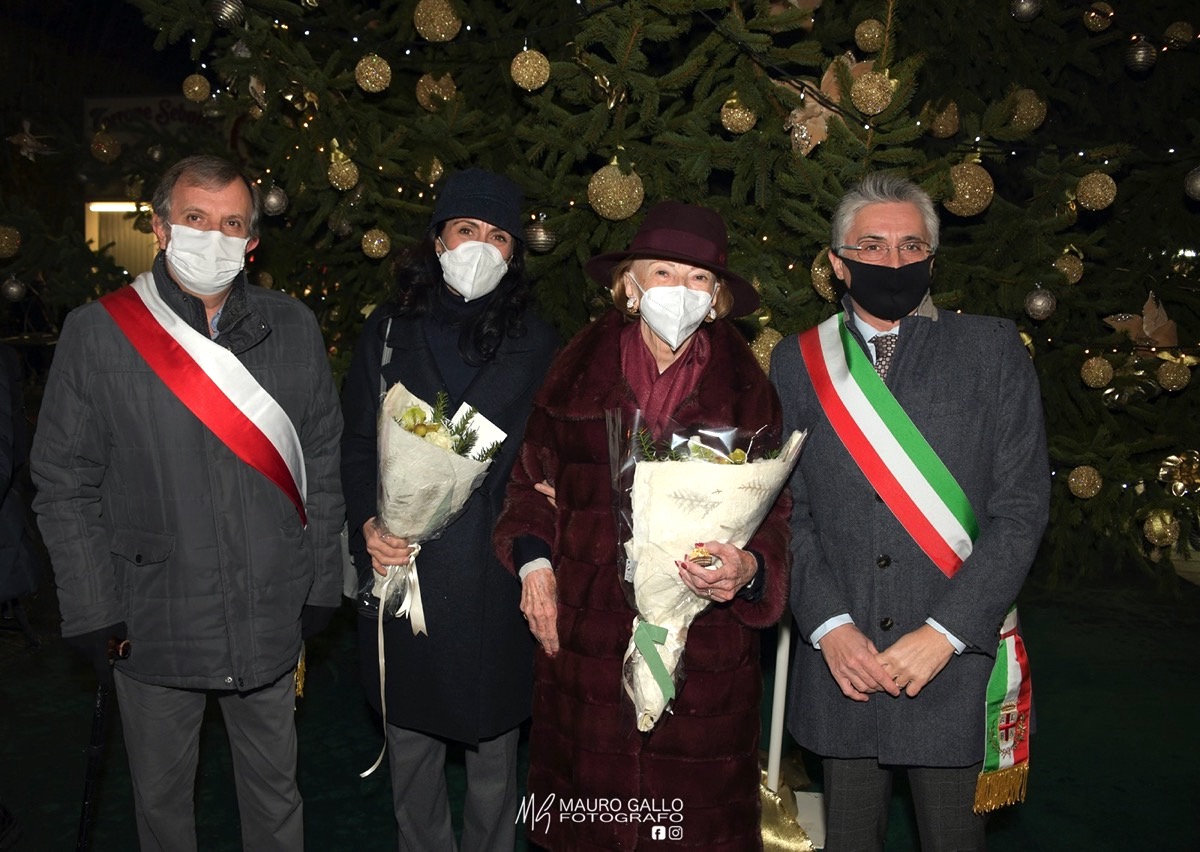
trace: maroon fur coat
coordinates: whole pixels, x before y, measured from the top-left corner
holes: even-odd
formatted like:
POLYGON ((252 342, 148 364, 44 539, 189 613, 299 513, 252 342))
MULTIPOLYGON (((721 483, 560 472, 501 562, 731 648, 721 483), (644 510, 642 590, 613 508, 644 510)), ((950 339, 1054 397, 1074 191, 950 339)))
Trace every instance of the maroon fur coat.
MULTIPOLYGON (((777 622, 789 597, 788 514, 791 500, 786 490, 748 547, 763 556, 766 586, 761 601, 738 600, 709 608, 691 626, 682 665, 685 675, 672 709, 649 734, 638 733, 631 704, 622 687, 621 670, 635 615, 619 584, 604 410, 637 407, 620 370, 619 339, 623 318, 613 311, 583 330, 556 359, 535 402, 494 537, 499 558, 513 571, 512 543, 520 535, 535 535, 551 545, 557 578, 560 651, 554 659, 537 651, 528 786, 535 811, 549 806, 550 818, 523 815, 533 841, 553 850, 625 850, 667 847, 651 831, 655 824, 682 828, 679 846, 712 852, 759 849, 759 756, 761 681, 758 631, 777 622), (683 812, 675 823, 639 821, 647 808, 674 813, 683 812), (557 510, 532 487, 545 478, 557 487, 557 510), (560 818, 563 799, 586 810, 583 822, 560 818), (615 814, 611 819, 596 811, 601 807, 615 814)), ((738 331, 721 320, 697 332, 711 335, 712 358, 697 387, 673 414, 682 425, 728 423, 744 427, 781 426, 781 409, 775 393, 738 331)))

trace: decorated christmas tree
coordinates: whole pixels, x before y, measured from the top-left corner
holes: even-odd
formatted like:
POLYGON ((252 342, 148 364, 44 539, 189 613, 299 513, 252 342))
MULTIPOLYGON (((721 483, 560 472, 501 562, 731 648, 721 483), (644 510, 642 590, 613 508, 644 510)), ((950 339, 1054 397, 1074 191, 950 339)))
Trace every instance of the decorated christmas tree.
MULTIPOLYGON (((844 189, 869 170, 896 169, 922 184, 944 208, 933 295, 943 309, 1000 315, 1017 321, 1042 379, 1054 470, 1053 516, 1036 572, 1044 579, 1069 579, 1135 569, 1165 580, 1196 529, 1200 462, 1193 424, 1200 407, 1188 382, 1200 351, 1196 259, 1200 205, 1200 122, 1185 115, 1200 86, 1200 53, 1189 0, 1162 0, 1153 4, 1011 0, 965 5, 951 0, 784 1, 582 0, 133 0, 162 48, 188 46, 194 66, 163 88, 181 90, 210 116, 227 151, 260 183, 268 215, 262 247, 254 255, 253 281, 293 292, 318 311, 336 368, 345 365, 364 312, 387 296, 393 260, 424 231, 440 174, 473 165, 506 172, 525 187, 531 219, 526 230, 542 313, 568 335, 605 307, 605 293, 580 272, 583 259, 627 243, 647 205, 669 197, 719 209, 731 230, 731 266, 757 281, 764 306, 743 328, 763 362, 781 335, 814 324, 838 309, 839 294, 827 261, 829 213, 844 189)), ((152 186, 151 165, 112 161, 113 179, 133 170, 152 186)))

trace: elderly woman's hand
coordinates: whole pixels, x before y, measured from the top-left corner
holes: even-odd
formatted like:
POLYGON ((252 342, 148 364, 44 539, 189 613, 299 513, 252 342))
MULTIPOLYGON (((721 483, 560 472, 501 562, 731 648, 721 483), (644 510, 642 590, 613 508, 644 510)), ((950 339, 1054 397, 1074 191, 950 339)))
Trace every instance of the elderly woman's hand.
POLYGON ((407 540, 385 533, 377 523, 377 519, 373 517, 363 524, 363 531, 367 552, 371 557, 373 570, 380 575, 385 576, 389 566, 406 564, 413 550, 407 540))
POLYGON ((528 622, 530 630, 548 656, 554 657, 560 649, 557 628, 557 602, 556 577, 552 568, 538 568, 527 574, 522 581, 521 610, 528 622))
POLYGON ((752 580, 757 572, 758 566, 756 558, 746 551, 725 543, 711 541, 697 544, 697 547, 704 547, 712 555, 720 560, 721 564, 718 568, 705 567, 685 560, 678 562, 681 577, 686 586, 699 596, 708 598, 716 602, 726 602, 732 600, 740 590, 752 580))

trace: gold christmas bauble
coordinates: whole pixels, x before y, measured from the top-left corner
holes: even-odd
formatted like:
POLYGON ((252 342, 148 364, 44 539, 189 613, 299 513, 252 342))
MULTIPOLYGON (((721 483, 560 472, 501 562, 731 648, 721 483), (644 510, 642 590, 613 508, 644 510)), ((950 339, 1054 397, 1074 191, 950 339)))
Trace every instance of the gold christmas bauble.
POLYGON ((21 234, 17 229, 6 226, 0 226, 0 259, 5 259, 13 257, 18 253, 21 243, 21 234))
POLYGON ((1025 312, 1031 318, 1037 321, 1045 320, 1053 314, 1056 308, 1056 298, 1052 292, 1044 288, 1038 287, 1027 295, 1024 304, 1025 312))
POLYGON ((1102 172, 1092 172, 1079 180, 1076 190, 1076 196, 1081 206, 1088 210, 1095 211, 1104 209, 1111 205, 1116 196, 1117 188, 1112 178, 1102 172))
POLYGON ((735 134, 744 134, 753 128, 758 119, 757 114, 752 110, 742 105, 735 92, 723 105, 720 111, 720 120, 725 129, 735 134))
POLYGON ((975 163, 961 163, 951 168, 950 174, 954 192, 952 197, 943 200, 943 206, 954 215, 968 217, 979 214, 989 206, 994 194, 994 183, 989 173, 981 166, 975 163))
POLYGON ((1098 389, 1106 386, 1113 380, 1114 370, 1110 362, 1102 356, 1094 356, 1084 361, 1080 370, 1080 376, 1085 385, 1091 388, 1098 389))
POLYGON ((1189 46, 1196 36, 1196 31, 1188 21, 1175 21, 1164 30, 1163 41, 1169 49, 1181 50, 1189 46))
POLYGON ((417 168, 414 173, 418 180, 430 184, 434 184, 440 179, 444 172, 444 166, 438 157, 432 157, 428 163, 417 168))
POLYGON ((1047 104, 1031 89, 1021 89, 1016 93, 1012 124, 1014 128, 1023 131, 1031 131, 1040 127, 1046 118, 1047 110, 1047 104))
POLYGON ((258 273, 256 277, 257 284, 265 289, 271 289, 274 284, 274 276, 269 272, 264 270, 258 273))
POLYGON ((751 344, 751 350, 759 364, 765 372, 769 372, 772 351, 782 338, 781 332, 769 326, 762 329, 755 337, 751 344))
POLYGON ((536 50, 524 50, 511 61, 510 73, 514 82, 522 88, 528 91, 534 91, 542 87, 548 82, 550 75, 550 64, 546 56, 536 50))
POLYGON ((866 53, 878 52, 883 46, 886 31, 883 23, 875 19, 867 19, 857 25, 854 32, 855 41, 860 50, 866 53))
POLYGON ((365 91, 371 93, 383 92, 390 84, 392 74, 390 66, 386 60, 375 54, 368 54, 360 59, 355 68, 355 76, 357 84, 365 91))
POLYGON ((1190 381, 1190 370, 1184 363, 1167 361, 1160 365, 1156 372, 1156 378, 1160 386, 1171 392, 1179 391, 1186 387, 1190 381))
POLYGON ((390 252, 391 246, 390 239, 386 233, 380 229, 374 228, 364 233, 362 240, 362 250, 364 254, 373 259, 380 259, 384 257, 390 252))
POLYGON ((426 111, 435 112, 447 101, 451 100, 457 94, 457 87, 451 74, 447 72, 437 77, 430 73, 424 74, 417 82, 415 91, 418 102, 426 111))
POLYGON ((432 42, 446 42, 452 40, 460 31, 462 23, 449 0, 419 0, 413 13, 413 20, 418 33, 426 40, 432 42))
POLYGON ((1102 32, 1110 27, 1114 13, 1112 6, 1105 2, 1096 2, 1083 12, 1083 22, 1086 28, 1092 32, 1102 32))
POLYGON ((874 116, 882 113, 891 103, 894 90, 894 83, 885 72, 869 71, 854 81, 851 90, 851 100, 857 110, 866 115, 874 116))
POLYGON ((813 262, 811 269, 812 286, 819 296, 827 302, 833 303, 838 298, 833 283, 833 272, 828 259, 828 250, 822 250, 813 262))
POLYGON ((352 189, 359 182, 359 172, 357 166, 349 159, 332 162, 327 171, 327 177, 331 185, 338 190, 345 191, 352 189))
POLYGON ((1102 476, 1096 468, 1084 465, 1073 468, 1068 477, 1068 488, 1074 496, 1083 499, 1089 499, 1096 496, 1101 490, 1103 483, 1102 476))
POLYGON ((1170 511, 1163 509, 1155 509, 1149 513, 1143 524, 1143 534, 1150 543, 1158 547, 1171 547, 1178 541, 1180 530, 1180 523, 1170 511))
POLYGON ((625 175, 615 163, 603 167, 596 172, 588 182, 588 200, 593 209, 604 218, 615 221, 627 219, 639 209, 644 198, 644 188, 642 180, 635 171, 625 175))
POLYGON ((201 103, 208 99, 211 93, 211 86, 207 78, 204 75, 196 73, 185 77, 182 84, 182 90, 185 97, 190 101, 197 103, 201 103))
POLYGON ((116 137, 106 131, 100 130, 92 138, 90 144, 90 150, 93 157, 103 163, 110 164, 120 157, 122 150, 122 145, 116 137))
POLYGON ((951 100, 946 107, 934 116, 929 126, 929 133, 936 138, 949 138, 959 131, 959 109, 956 102, 951 100))
POLYGON ((1081 279, 1084 272, 1084 265, 1082 259, 1074 254, 1067 253, 1056 258, 1053 264, 1066 278, 1069 284, 1077 284, 1081 279))

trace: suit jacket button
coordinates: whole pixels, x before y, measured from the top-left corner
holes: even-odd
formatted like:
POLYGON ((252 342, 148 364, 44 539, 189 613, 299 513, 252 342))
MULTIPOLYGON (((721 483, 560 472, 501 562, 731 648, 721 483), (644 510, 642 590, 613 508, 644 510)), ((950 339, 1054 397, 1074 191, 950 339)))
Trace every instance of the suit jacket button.
POLYGON ((887 568, 891 563, 891 559, 889 555, 885 554, 882 554, 877 557, 876 562, 877 566, 882 569, 887 568))
POLYGON ((143 563, 143 557, 140 553, 135 555, 134 559, 135 563, 139 565, 143 563))
POLYGON ((886 617, 880 621, 880 628, 886 631, 891 629, 894 625, 894 621, 890 618, 886 617))

